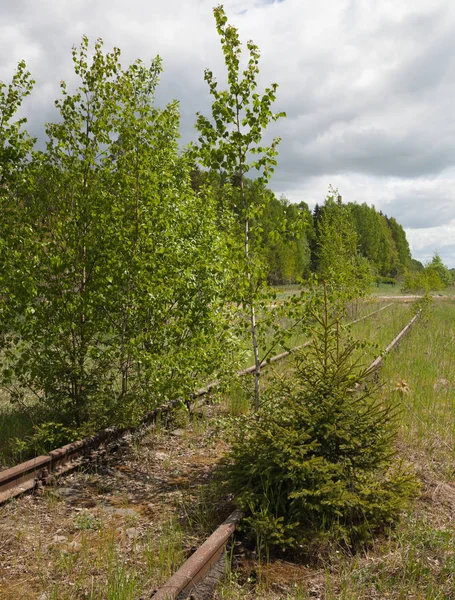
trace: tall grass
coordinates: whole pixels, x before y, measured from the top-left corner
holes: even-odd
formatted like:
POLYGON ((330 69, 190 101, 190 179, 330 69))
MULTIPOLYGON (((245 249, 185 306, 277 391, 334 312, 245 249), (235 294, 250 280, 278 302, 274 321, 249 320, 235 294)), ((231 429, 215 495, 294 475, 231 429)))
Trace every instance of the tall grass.
POLYGON ((436 454, 445 457, 442 464, 446 471, 448 461, 452 462, 455 456, 455 301, 433 302, 429 318, 414 329, 386 363, 383 370, 384 394, 398 396, 402 409, 401 426, 403 442, 424 453, 429 461, 435 463, 436 454))

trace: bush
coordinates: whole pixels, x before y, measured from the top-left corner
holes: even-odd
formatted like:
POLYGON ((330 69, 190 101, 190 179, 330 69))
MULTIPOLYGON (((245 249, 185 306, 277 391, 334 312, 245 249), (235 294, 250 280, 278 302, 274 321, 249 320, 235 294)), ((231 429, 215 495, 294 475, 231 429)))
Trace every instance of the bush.
POLYGON ((308 551, 325 544, 338 543, 354 548, 368 541, 374 533, 392 524, 416 488, 414 477, 395 459, 394 442, 397 430, 397 409, 391 404, 383 405, 378 398, 378 384, 366 383, 371 374, 356 358, 358 343, 341 337, 340 315, 331 314, 326 297, 320 308, 313 311, 316 324, 312 345, 295 358, 295 376, 281 379, 271 386, 265 403, 256 415, 239 419, 234 428, 234 439, 223 470, 224 477, 239 506, 246 514, 245 525, 249 536, 261 546, 308 551))
POLYGON ((387 285, 395 286, 397 284, 397 280, 395 278, 389 277, 377 276, 376 279, 376 285, 378 286, 382 284, 387 285))
POLYGON ((452 276, 449 270, 443 263, 439 255, 436 252, 431 261, 421 270, 417 272, 409 272, 405 275, 403 291, 414 293, 426 293, 430 291, 442 291, 452 283, 452 276))
POLYGON ((402 291, 409 293, 427 293, 431 291, 441 291, 446 287, 437 272, 426 269, 419 272, 408 272, 405 276, 402 291))

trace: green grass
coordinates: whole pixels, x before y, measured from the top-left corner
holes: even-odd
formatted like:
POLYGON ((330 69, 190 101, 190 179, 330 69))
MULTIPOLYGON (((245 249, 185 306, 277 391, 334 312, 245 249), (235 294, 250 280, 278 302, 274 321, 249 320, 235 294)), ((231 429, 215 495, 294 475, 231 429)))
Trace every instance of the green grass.
POLYGON ((76 553, 69 553, 54 552, 50 558, 53 562, 53 576, 54 582, 51 587, 50 598, 57 600, 75 600, 79 598, 90 598, 90 600, 136 600, 149 586, 151 580, 157 585, 163 584, 184 561, 183 538, 182 529, 175 520, 171 520, 161 529, 159 537, 152 532, 139 543, 133 544, 130 556, 127 560, 117 549, 116 533, 113 529, 101 530, 96 543, 98 549, 94 548, 94 537, 83 535, 80 543, 81 549, 76 553), (103 582, 98 579, 95 584, 93 574, 104 573, 103 582))
POLYGON ((372 287, 371 294, 374 296, 390 296, 409 295, 402 291, 403 283, 398 281, 395 285, 386 284, 382 283, 378 284, 374 284, 372 287))
POLYGON ((402 435, 404 441, 426 452, 430 460, 435 461, 435 450, 442 451, 448 460, 454 458, 455 438, 455 362, 454 358, 455 338, 455 302, 452 300, 444 302, 434 302, 431 308, 429 319, 419 324, 399 347, 391 360, 387 361, 383 371, 386 394, 396 394, 397 385, 402 380, 406 382, 407 390, 399 395, 402 408, 402 435))
MULTIPOLYGON (((375 324, 363 331, 363 324, 356 325, 362 340, 366 336, 373 341, 383 342, 389 331, 392 335, 385 345, 390 341, 399 330, 392 331, 398 321, 396 315, 404 314, 405 318, 410 313, 409 304, 393 303, 389 300, 383 300, 378 298, 371 297, 354 301, 348 306, 346 316, 346 323, 360 319, 390 304, 396 304, 365 320, 365 324, 371 317, 375 324), (383 327, 383 335, 379 341, 373 327, 379 330, 383 327), (394 319, 389 318, 391 312, 394 319), (384 328, 387 324, 389 328, 384 328)), ((274 333, 271 327, 265 332, 261 327, 261 315, 257 316, 260 332, 259 339, 260 359, 266 355, 270 357, 279 354, 285 350, 305 343, 308 339, 307 333, 296 321, 284 316, 282 307, 277 307, 275 323, 281 330, 293 329, 292 334, 286 339, 284 344, 274 344, 274 333)), ((241 368, 245 368, 254 364, 254 359, 248 330, 244 335, 244 354, 241 364, 241 368)), ((406 324, 403 320, 399 320, 400 329, 406 324)))
MULTIPOLYGON (((415 308, 412 303, 394 302, 392 305, 349 327, 349 333, 356 339, 363 342, 367 342, 367 346, 364 350, 365 361, 369 363, 382 353, 389 344, 396 336, 409 322, 415 314, 415 308)), ((362 307, 362 311, 366 314, 383 306, 387 306, 388 302, 376 302, 362 307)))
MULTIPOLYGON (((385 360, 381 375, 383 386, 381 392, 384 402, 394 401, 400 406, 397 460, 403 459, 411 465, 421 483, 421 494, 409 512, 403 515, 397 526, 362 553, 351 555, 341 548, 335 548, 318 567, 294 566, 300 574, 296 584, 285 585, 280 596, 283 600, 309 600, 316 597, 326 600, 390 599, 441 600, 455 598, 455 524, 453 520, 455 501, 455 300, 434 301, 429 310, 429 318, 423 317, 385 360)), ((245 598, 271 600, 276 598, 276 587, 280 580, 269 576, 276 564, 272 560, 270 565, 257 566, 246 572, 235 572, 219 589, 216 598, 226 600, 245 598), (256 572, 255 581, 250 582, 249 572, 256 572)), ((412 308, 400 305, 389 313, 387 309, 375 317, 358 325, 356 333, 388 341, 409 318, 412 308), (385 323, 379 315, 387 312, 390 323, 385 323)))
POLYGON ((11 403, 8 396, 0 392, 0 469, 5 468, 19 461, 24 460, 29 457, 25 449, 23 442, 25 438, 33 433, 35 423, 43 422, 47 416, 46 411, 31 401, 21 404, 15 404, 11 403))
MULTIPOLYGON (((353 557, 338 547, 317 567, 292 565, 290 561, 255 564, 247 571, 235 571, 218 589, 216 598, 226 600, 255 599, 270 600, 310 600, 318 597, 324 600, 409 599, 441 600, 455 598, 455 527, 452 514, 455 503, 455 380, 455 300, 432 303, 429 320, 419 321, 387 359, 381 372, 383 401, 395 400, 401 407, 398 453, 413 465, 422 483, 422 496, 389 535, 377 539, 374 546, 353 557)), ((41 549, 37 522, 35 559, 42 562, 44 579, 39 586, 47 591, 49 599, 75 600, 79 598, 125 600, 141 597, 165 582, 185 558, 185 535, 182 523, 172 518, 158 527, 154 525, 148 534, 133 544, 130 554, 118 550, 118 530, 103 525, 82 512, 73 516, 69 529, 82 546, 77 553, 63 553, 57 548, 41 549)), ((376 340, 380 348, 384 348, 412 316, 412 305, 396 303, 377 314, 352 326, 352 333, 363 339, 376 340)), ((211 508, 211 498, 203 496, 194 508, 190 503, 184 510, 190 531, 209 530, 207 507, 211 508)), ((239 382, 226 410, 234 416, 248 411, 248 397, 239 382)), ((355 309, 357 318, 385 304, 377 301, 360 303, 355 309)))

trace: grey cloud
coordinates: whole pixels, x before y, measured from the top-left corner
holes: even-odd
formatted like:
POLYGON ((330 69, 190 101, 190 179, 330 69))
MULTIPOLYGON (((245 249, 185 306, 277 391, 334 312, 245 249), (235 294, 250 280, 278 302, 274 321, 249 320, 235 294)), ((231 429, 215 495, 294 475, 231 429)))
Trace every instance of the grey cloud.
MULTIPOLYGON (((270 127, 266 140, 275 135, 281 136, 277 169, 271 184, 278 192, 283 189, 302 190, 299 199, 305 200, 305 194, 313 195, 311 183, 324 181, 325 190, 334 177, 363 178, 377 185, 376 205, 389 180, 417 180, 413 190, 394 189, 383 209, 408 227, 419 228, 445 223, 454 218, 450 195, 455 175, 434 188, 418 186, 424 176, 437 180, 445 169, 455 164, 455 118, 452 104, 455 97, 455 8, 449 0, 392 3, 358 0, 322 0, 316 4, 299 0, 225 0, 226 12, 240 30, 241 40, 253 39, 262 50, 260 87, 276 80, 280 85, 275 109, 287 111, 288 118, 270 127)), ((24 56, 38 85, 24 107, 32 134, 43 137, 43 123, 59 118, 52 101, 59 96, 59 80, 72 82, 71 48, 84 32, 92 39, 104 37, 106 50, 118 44, 126 64, 137 57, 147 61, 158 53, 163 56, 164 70, 155 100, 160 107, 175 97, 181 102, 182 144, 195 138, 195 112, 210 115, 210 96, 203 78, 204 67, 210 67, 223 83, 225 71, 211 12, 213 0, 189 3, 173 0, 162 3, 132 0, 127 4, 122 0, 20 0, 0 3, 0 79, 9 79, 18 60, 24 56)))
POLYGON ((425 143, 426 140, 419 139, 419 132, 409 134, 405 136, 396 135, 396 131, 380 129, 374 126, 362 131, 350 130, 319 146, 316 139, 316 143, 305 148, 302 154, 302 164, 307 164, 313 173, 317 173, 320 168, 323 173, 330 165, 332 171, 339 172, 347 171, 379 175, 399 176, 406 177, 437 173, 452 163, 454 158, 452 148, 448 148, 444 145, 434 146, 425 143))
POLYGON ((343 78, 343 70, 335 54, 318 55, 319 64, 303 71, 298 81, 285 83, 278 92, 291 100, 287 111, 291 119, 288 125, 283 125, 283 140, 280 163, 286 163, 283 172, 288 177, 306 177, 316 174, 349 172, 406 177, 438 173, 455 162, 453 143, 455 126, 451 99, 455 96, 454 76, 454 20, 444 7, 422 14, 415 14, 400 22, 381 26, 368 39, 355 30, 354 42, 367 62, 349 65, 343 78), (364 89, 359 89, 357 83, 367 67, 370 55, 373 59, 385 61, 384 72, 378 71, 378 78, 364 89), (339 80, 334 91, 329 82, 338 76, 339 80), (408 117, 414 113, 415 119, 408 117))
POLYGON ((413 229, 424 229, 446 225, 455 220, 455 198, 450 194, 451 190, 426 189, 428 190, 415 190, 410 193, 398 193, 392 201, 387 206, 388 213, 392 215, 405 227, 413 229))
POLYGON ((429 263, 436 252, 440 255, 442 262, 449 268, 455 268, 455 244, 442 245, 438 245, 437 240, 434 243, 428 244, 417 249, 413 248, 411 243, 411 248, 412 256, 424 264, 429 263))

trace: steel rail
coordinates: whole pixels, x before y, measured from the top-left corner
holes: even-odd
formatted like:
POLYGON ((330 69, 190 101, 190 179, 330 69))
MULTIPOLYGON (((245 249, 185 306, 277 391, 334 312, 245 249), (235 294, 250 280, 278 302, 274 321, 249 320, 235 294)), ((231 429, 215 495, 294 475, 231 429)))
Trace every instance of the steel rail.
MULTIPOLYGON (((268 360, 265 360, 260 363, 260 368, 262 368, 268 364, 278 361, 285 358, 291 354, 301 349, 310 345, 312 341, 308 341, 303 344, 297 346, 290 350, 281 353, 272 357, 268 360)), ((393 305, 394 303, 393 301, 385 306, 366 315, 348 323, 348 326, 351 326, 364 320, 372 316, 393 305)), ((249 367, 238 372, 236 375, 240 377, 245 375, 255 373, 255 364, 249 367)))
POLYGON ((381 366, 384 359, 389 352, 397 346, 399 342, 409 330, 419 317, 421 314, 421 310, 420 310, 403 329, 399 333, 386 348, 383 353, 372 362, 368 369, 368 371, 372 372, 377 370, 381 366))
POLYGON ((390 303, 382 307, 377 310, 367 314, 349 323, 350 326, 362 321, 368 318, 373 315, 378 313, 393 305, 395 303, 393 302, 390 303))
POLYGON ((235 510, 229 516, 211 535, 190 557, 166 583, 152 596, 151 600, 174 600, 178 597, 185 597, 206 578, 212 568, 220 559, 223 555, 227 543, 235 531, 241 519, 242 514, 239 510, 235 510))
MULTIPOLYGON (((143 417, 138 426, 123 428, 110 428, 104 429, 94 435, 68 444, 52 451, 45 455, 41 455, 0 472, 0 505, 5 502, 24 493, 36 490, 47 484, 55 477, 74 470, 90 457, 91 453, 102 445, 119 439, 126 434, 136 431, 141 427, 153 423, 158 415, 170 411, 182 403, 182 399, 177 399, 156 408, 143 417)), ((220 385, 220 381, 214 381, 190 394, 191 401, 205 396, 220 385)), ((310 341, 291 350, 280 353, 261 363, 261 368, 285 358, 294 352, 309 345, 310 341)), ((243 377, 256 371, 254 365, 237 372, 237 377, 243 377)), ((385 309, 394 303, 391 303, 349 324, 353 324, 365 319, 385 309)))
MULTIPOLYGON (((234 511, 215 531, 159 590, 154 593, 150 600, 177 600, 187 598, 189 594, 210 572, 212 567, 221 556, 229 540, 240 522, 242 515, 239 511, 234 511)), ((420 315, 420 310, 391 342, 380 356, 372 362, 367 371, 373 374, 379 369, 386 355, 397 346, 399 342, 410 329, 420 315)))
POLYGON ((145 416, 138 426, 122 428, 106 428, 93 435, 71 443, 51 451, 46 455, 39 456, 0 472, 0 505, 9 500, 26 492, 38 490, 51 481, 55 477, 73 470, 90 458, 93 452, 104 444, 117 440, 127 434, 136 431, 141 427, 153 423, 161 412, 171 410, 180 404, 180 399, 156 408, 145 416))

